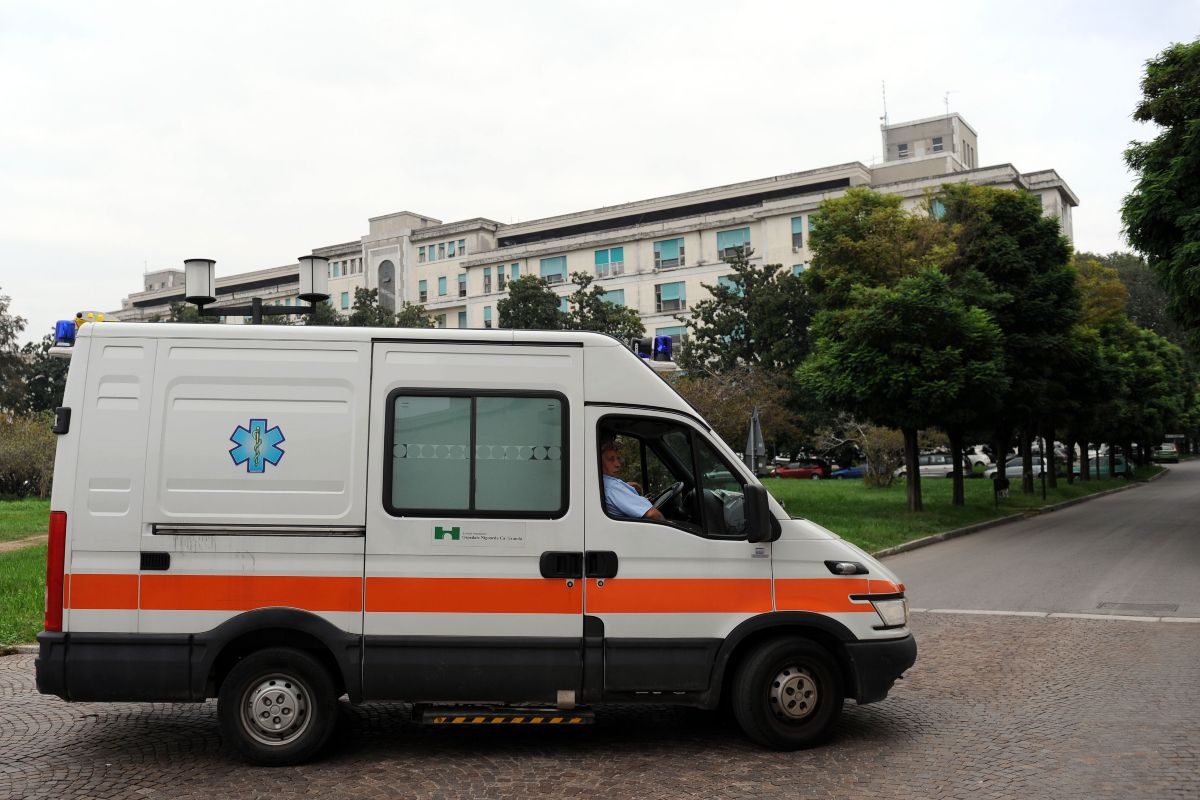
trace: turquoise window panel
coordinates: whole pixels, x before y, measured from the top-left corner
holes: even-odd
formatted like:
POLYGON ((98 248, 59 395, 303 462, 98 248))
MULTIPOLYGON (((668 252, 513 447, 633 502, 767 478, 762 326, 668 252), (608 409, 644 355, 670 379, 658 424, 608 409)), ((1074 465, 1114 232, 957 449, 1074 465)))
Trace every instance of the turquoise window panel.
POLYGON ((687 330, 687 326, 681 326, 674 326, 660 327, 655 329, 655 336, 669 336, 676 337, 684 335, 687 330))
POLYGON ((438 292, 439 296, 443 296, 447 294, 447 278, 443 276, 438 278, 438 292))
POLYGON ((799 275, 807 269, 806 264, 802 263, 800 264, 793 265, 792 270, 792 275, 799 275))
POLYGON ((660 298, 665 301, 670 300, 683 300, 685 297, 685 283, 680 282, 663 284, 659 285, 660 294, 660 298))
POLYGON ((483 271, 485 279, 491 279, 492 270, 490 267, 485 267, 483 271))
POLYGON ((609 263, 609 250, 604 249, 594 251, 594 264, 597 266, 607 266, 609 263))
POLYGON ((419 280, 419 291, 424 294, 427 290, 427 280, 419 280))
POLYGON ((717 233, 717 248, 719 252, 723 253, 728 250, 738 247, 747 248, 750 244, 750 229, 747 227, 726 231, 721 231, 717 233))
POLYGON ((454 257, 456 253, 456 241, 451 241, 447 243, 447 257, 454 257))
POLYGON ((946 209, 944 204, 939 198, 934 198, 931 202, 931 215, 934 219, 941 220, 945 217, 946 209))
POLYGON ((678 258, 683 245, 683 239, 679 238, 655 242, 654 246, 656 258, 662 260, 669 260, 678 258))
POLYGON ((483 308, 483 317, 486 322, 492 322, 492 315, 493 311, 491 305, 483 308))
POLYGON ((623 252, 623 247, 610 248, 610 263, 623 263, 624 259, 623 252))
POLYGON ((467 312, 463 311, 459 311, 457 317, 457 328, 467 328, 467 312))
POLYGON ((519 264, 511 264, 511 279, 516 280, 519 276, 519 264))
POLYGON ((559 256, 559 257, 540 259, 540 273, 541 277, 551 280, 561 281, 565 278, 566 262, 566 256, 559 256))
POLYGON ((343 310, 350 308, 349 297, 349 292, 342 292, 340 298, 340 305, 343 310))
POLYGON ((803 231, 803 216, 791 218, 791 228, 793 234, 802 233, 803 231))
POLYGON ((569 305, 567 297, 564 296, 559 298, 559 311, 565 313, 569 312, 569 305))
POLYGON ((624 289, 606 291, 603 296, 603 300, 614 305, 621 306, 625 306, 624 289))
POLYGON ((740 293, 740 288, 732 276, 720 276, 718 279, 718 285, 726 288, 731 291, 740 293))

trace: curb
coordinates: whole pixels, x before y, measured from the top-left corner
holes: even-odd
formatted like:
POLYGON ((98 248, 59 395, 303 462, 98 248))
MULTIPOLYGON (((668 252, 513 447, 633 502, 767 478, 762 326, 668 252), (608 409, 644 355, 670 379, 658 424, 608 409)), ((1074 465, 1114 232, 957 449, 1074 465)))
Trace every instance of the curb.
POLYGON ((997 527, 1020 520, 1056 511, 1104 496, 1126 491, 1157 480, 1168 474, 1169 470, 1165 467, 1162 471, 1146 479, 1132 482, 1126 485, 1086 495, 1039 508, 1022 511, 972 525, 935 534, 870 553, 874 558, 881 558, 906 552, 967 535, 997 527))
POLYGON ((35 644, 24 644, 20 645, 0 645, 0 657, 12 655, 26 655, 31 654, 36 655, 39 651, 39 646, 35 644))

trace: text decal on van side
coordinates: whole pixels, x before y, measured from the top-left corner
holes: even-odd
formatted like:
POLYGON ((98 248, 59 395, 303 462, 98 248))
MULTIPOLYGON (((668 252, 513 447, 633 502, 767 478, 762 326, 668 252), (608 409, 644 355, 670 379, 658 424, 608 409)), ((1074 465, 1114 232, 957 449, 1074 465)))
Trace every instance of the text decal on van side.
POLYGON ((278 445, 286 440, 279 426, 269 427, 267 419, 250 419, 248 426, 237 426, 230 439, 236 446, 228 451, 235 465, 246 464, 247 473, 265 473, 266 464, 277 465, 285 453, 278 445))

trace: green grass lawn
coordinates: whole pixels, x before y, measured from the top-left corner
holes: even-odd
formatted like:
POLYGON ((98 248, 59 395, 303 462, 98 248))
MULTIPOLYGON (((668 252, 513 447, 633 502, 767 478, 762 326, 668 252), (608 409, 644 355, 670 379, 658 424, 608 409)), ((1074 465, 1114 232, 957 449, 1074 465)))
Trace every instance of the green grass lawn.
POLYGON ((44 545, 0 553, 0 645, 33 643, 37 633, 42 630, 44 607, 44 589, 47 549, 44 545))
POLYGON ((47 533, 48 529, 50 500, 46 499, 26 498, 0 500, 0 542, 14 540, 47 533))
MULTIPOLYGON (((870 488, 863 481, 764 479, 763 484, 793 517, 808 518, 868 551, 873 552, 922 537, 1059 502, 1128 484, 1124 478, 1068 483, 1060 478, 1058 490, 1047 489, 1047 497, 1043 504, 1039 482, 1034 495, 1021 495, 1017 480, 1009 498, 994 504, 991 481, 972 479, 964 481, 965 506, 958 508, 951 505, 952 481, 944 479, 928 479, 921 481, 924 511, 915 513, 906 511, 906 485, 899 481, 887 489, 870 488)), ((1161 467, 1145 467, 1138 470, 1139 479, 1161 471, 1161 467)))

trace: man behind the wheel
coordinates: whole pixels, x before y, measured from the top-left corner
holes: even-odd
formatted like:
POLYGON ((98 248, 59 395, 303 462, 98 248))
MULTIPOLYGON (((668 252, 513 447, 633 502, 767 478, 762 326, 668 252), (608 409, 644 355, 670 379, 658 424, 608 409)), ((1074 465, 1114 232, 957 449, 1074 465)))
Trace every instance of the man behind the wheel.
POLYGON ((612 514, 629 518, 664 519, 663 514, 633 486, 618 477, 622 464, 614 441, 606 440, 601 445, 601 456, 606 504, 612 514))

